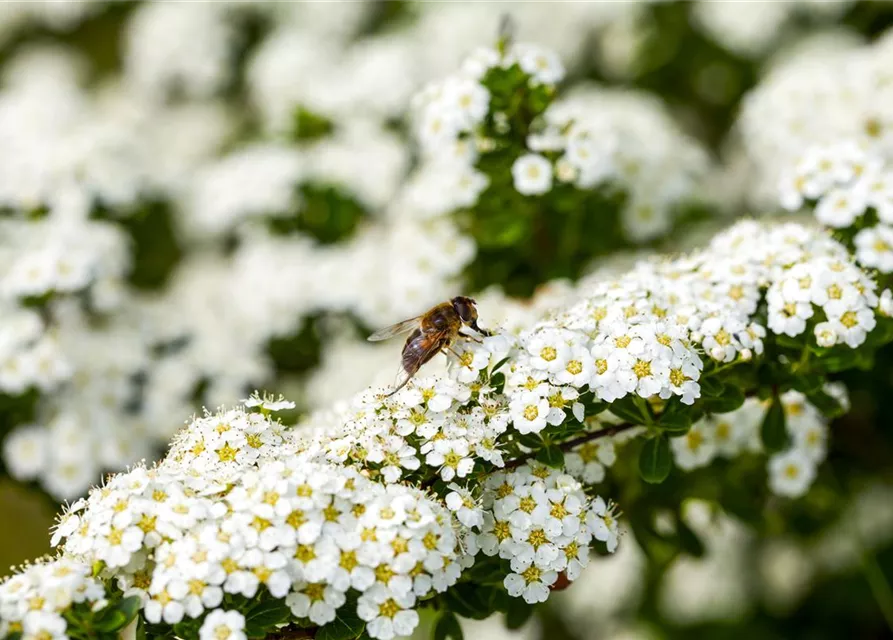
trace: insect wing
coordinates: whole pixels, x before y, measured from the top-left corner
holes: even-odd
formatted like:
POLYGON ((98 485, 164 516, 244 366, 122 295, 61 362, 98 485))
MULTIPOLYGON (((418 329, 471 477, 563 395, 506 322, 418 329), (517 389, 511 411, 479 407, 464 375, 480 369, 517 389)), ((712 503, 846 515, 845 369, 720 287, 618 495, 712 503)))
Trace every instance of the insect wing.
POLYGON ((418 316, 402 321, 384 328, 377 331, 367 338, 367 340, 373 342, 386 340, 390 338, 410 331, 418 327, 421 316, 418 316))
POLYGON ((440 331, 425 334, 421 332, 412 335, 405 345, 402 355, 403 368, 408 373, 414 374, 420 368, 445 348, 451 340, 449 331, 440 331))

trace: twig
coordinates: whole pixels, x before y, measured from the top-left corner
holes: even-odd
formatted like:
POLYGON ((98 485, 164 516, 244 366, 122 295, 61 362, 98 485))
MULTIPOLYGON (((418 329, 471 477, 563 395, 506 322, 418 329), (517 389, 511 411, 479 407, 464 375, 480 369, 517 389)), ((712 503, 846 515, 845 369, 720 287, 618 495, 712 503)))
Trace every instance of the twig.
MULTIPOLYGON (((629 423, 618 425, 595 431, 585 433, 573 439, 558 443, 558 447, 565 452, 579 445, 587 442, 605 437, 609 437, 636 427, 641 425, 629 423)), ((533 451, 528 453, 513 460, 506 464, 504 469, 512 469, 519 466, 535 456, 537 452, 533 451)))
POLYGON ((286 640, 309 639, 315 638, 318 627, 297 627, 287 626, 276 630, 275 632, 267 636, 267 640, 286 640))

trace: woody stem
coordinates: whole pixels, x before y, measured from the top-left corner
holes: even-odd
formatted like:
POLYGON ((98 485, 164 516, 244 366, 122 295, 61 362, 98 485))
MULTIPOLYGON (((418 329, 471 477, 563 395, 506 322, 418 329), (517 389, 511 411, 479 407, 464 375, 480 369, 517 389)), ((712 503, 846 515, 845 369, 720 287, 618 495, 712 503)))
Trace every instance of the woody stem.
MULTIPOLYGON (((602 429, 585 433, 575 438, 558 443, 558 447, 564 452, 587 442, 605 437, 609 437, 639 426, 630 422, 602 429)), ((504 469, 512 469, 516 468, 535 456, 537 452, 532 451, 510 461, 505 465, 504 469)))

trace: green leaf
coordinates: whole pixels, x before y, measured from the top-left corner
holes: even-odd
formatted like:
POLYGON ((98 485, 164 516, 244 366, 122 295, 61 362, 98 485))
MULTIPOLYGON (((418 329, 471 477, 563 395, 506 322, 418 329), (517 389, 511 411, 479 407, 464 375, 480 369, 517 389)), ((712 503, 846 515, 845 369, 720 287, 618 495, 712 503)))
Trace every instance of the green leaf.
POLYGON ((536 460, 550 467, 558 469, 562 468, 564 465, 564 454, 557 444, 551 444, 537 451, 536 460))
POLYGON ((140 608, 140 599, 137 595, 123 599, 115 604, 111 604, 98 612, 93 622, 93 626, 97 631, 104 632, 108 632, 117 631, 127 626, 136 616, 140 608))
POLYGON ((650 439, 645 442, 639 457, 639 469, 641 477, 648 483, 656 484, 664 481, 670 473, 672 462, 669 440, 665 433, 660 436, 650 439))
POLYGON ((318 640, 352 640, 361 636, 365 628, 365 622, 357 616, 356 610, 357 596, 351 592, 348 596, 346 602, 337 610, 335 620, 319 628, 314 637, 318 640))
POLYGON ((701 391, 702 397, 719 397, 723 392, 724 385, 714 377, 710 376, 706 376, 699 379, 698 381, 701 391))
POLYGON ((695 532, 680 518, 677 519, 676 528, 677 539, 681 549, 690 555, 697 558, 701 558, 705 552, 705 548, 703 543, 695 532))
POLYGON ((528 434, 514 434, 515 440, 521 445, 530 449, 540 449, 543 445, 542 437, 535 433, 530 433, 528 434))
POLYGON ((507 356, 495 364, 491 370, 491 375, 496 373, 503 366, 510 360, 507 356))
POLYGON ((526 603, 522 598, 510 598, 510 602, 505 615, 506 619, 505 621, 507 629, 516 630, 524 626, 531 617, 534 611, 534 606, 526 603))
POLYGON ((646 424, 647 420, 643 416, 639 406, 636 404, 635 399, 632 395, 629 395, 614 402, 609 405, 609 411, 624 421, 634 424, 641 425, 646 424))
POLYGON ((856 368, 860 366, 864 358, 863 354, 859 350, 841 346, 829 350, 819 356, 819 362, 826 372, 834 373, 856 368))
POLYGON ((449 638, 453 640, 463 640, 463 633, 459 622, 456 616, 450 612, 444 612, 439 618, 434 628, 433 635, 433 640, 445 640, 449 638))
POLYGON ((193 640, 199 638, 200 619, 186 619, 173 625, 173 630, 176 637, 185 640, 193 640))
POLYGON ((775 395, 761 425, 761 438, 765 449, 771 453, 780 451, 786 448, 789 442, 789 436, 786 426, 786 419, 783 405, 778 395, 775 395))
POLYGON ((245 632, 249 637, 258 638, 264 637, 277 626, 287 621, 291 616, 291 611, 283 600, 270 597, 261 601, 253 607, 245 614, 246 620, 245 632))
POLYGON ((792 388, 805 394, 810 394, 820 390, 824 382, 824 377, 817 374, 808 374, 795 376, 791 384, 792 388))
POLYGON ((506 381, 504 373, 498 372, 491 376, 489 385, 494 388, 497 393, 502 393, 506 381))
POLYGON ((834 397, 821 389, 807 394, 807 399, 826 417, 830 419, 840 417, 846 413, 844 406, 834 397))
POLYGON ((486 619, 491 613, 489 603, 495 589, 486 586, 466 583, 458 583, 445 592, 442 597, 444 601, 452 612, 463 617, 475 619, 486 619))
POLYGON ((695 410, 683 404, 676 398, 668 402, 658 421, 658 425, 662 430, 666 431, 672 436, 682 435, 688 432, 693 422, 692 417, 695 410))
POLYGON ((608 404, 593 398, 584 402, 585 414, 586 417, 596 416, 608 409, 608 404))
POLYGON ((705 399, 703 406, 704 410, 710 413, 727 413, 736 410, 742 406, 745 400, 745 396, 742 390, 736 387, 730 386, 725 386, 720 396, 705 399))

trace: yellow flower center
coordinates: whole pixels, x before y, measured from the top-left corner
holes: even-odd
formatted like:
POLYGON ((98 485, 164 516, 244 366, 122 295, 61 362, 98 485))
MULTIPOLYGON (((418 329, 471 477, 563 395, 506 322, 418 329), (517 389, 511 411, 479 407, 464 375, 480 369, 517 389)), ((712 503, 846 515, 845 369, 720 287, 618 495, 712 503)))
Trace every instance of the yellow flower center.
POLYGON ((539 581, 542 574, 541 570, 534 565, 532 565, 521 574, 527 584, 539 581))
POLYGON ((671 384, 678 387, 682 385, 688 378, 682 371, 681 369, 671 369, 669 377, 671 384))
POLYGON ((235 460, 235 458, 239 451, 239 449, 233 448, 228 443, 224 443, 226 444, 221 448, 216 450, 218 457, 221 462, 231 462, 235 460))
POLYGON ((298 546, 295 552, 295 558, 301 562, 306 564, 316 558, 315 548, 311 545, 298 545, 298 546))
POLYGON ((528 538, 528 542, 536 549, 537 549, 544 544, 548 543, 548 539, 545 533, 542 529, 535 529, 530 532, 528 538))
POLYGON ((393 599, 389 599, 379 605, 379 613, 380 617, 393 618, 403 609, 393 599))
POLYGON ((339 566, 349 572, 351 572, 358 564, 358 562, 355 551, 342 551, 340 557, 339 566))
POLYGON ((858 321, 856 313, 853 311, 847 311, 842 315, 840 319, 840 323, 844 326, 848 328, 852 328, 858 325, 858 321))
POLYGON ((640 379, 651 375, 651 363, 647 361, 637 360, 636 364, 633 367, 633 371, 636 375, 640 379))
POLYGON ((303 590, 304 594, 313 602, 321 601, 324 600, 325 583, 312 583, 305 586, 303 590))

